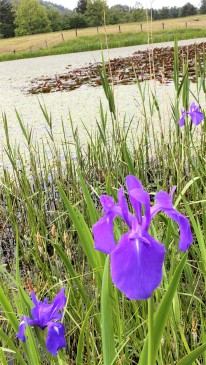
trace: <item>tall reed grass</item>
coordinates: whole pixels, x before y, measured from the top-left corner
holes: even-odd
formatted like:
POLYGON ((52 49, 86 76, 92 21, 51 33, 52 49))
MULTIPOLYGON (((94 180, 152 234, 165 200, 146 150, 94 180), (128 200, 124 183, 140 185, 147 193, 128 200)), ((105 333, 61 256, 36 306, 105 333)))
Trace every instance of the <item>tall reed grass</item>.
MULTIPOLYGON (((1 308, 0 357, 2 364, 62 364, 90 365, 137 364, 146 365, 144 351, 147 334, 147 303, 143 301, 129 301, 113 286, 108 275, 108 259, 93 249, 91 227, 101 216, 99 197, 103 192, 117 198, 117 189, 123 184, 126 174, 132 174, 138 177, 152 197, 160 189, 168 190, 176 184, 175 206, 190 219, 194 235, 194 242, 189 251, 187 261, 177 250, 178 235, 176 226, 163 215, 156 217, 152 225, 152 233, 160 242, 164 242, 167 252, 162 283, 153 296, 155 310, 161 305, 163 317, 157 309, 155 333, 161 345, 157 350, 156 364, 206 364, 204 346, 206 337, 205 326, 205 314, 206 253, 205 242, 206 225, 205 202, 205 157, 206 143, 204 122, 196 130, 188 120, 184 129, 180 129, 177 123, 182 107, 187 107, 194 99, 198 104, 200 92, 205 94, 205 64, 200 65, 196 58, 197 94, 191 94, 187 71, 187 63, 185 59, 185 76, 181 80, 178 69, 177 44, 175 44, 174 84, 175 96, 171 101, 168 125, 168 133, 164 133, 164 120, 155 91, 148 89, 137 81, 137 92, 141 98, 142 125, 131 131, 132 121, 118 119, 112 86, 108 82, 104 68, 100 72, 109 107, 109 117, 100 104, 100 115, 95 132, 86 129, 88 140, 84 145, 70 115, 70 129, 72 133, 72 141, 67 139, 66 127, 62 124, 62 144, 57 145, 53 131, 52 120, 44 105, 40 105, 44 116, 48 134, 47 147, 33 140, 32 132, 17 115, 28 154, 22 154, 20 145, 11 146, 7 118, 3 118, 6 141, 5 152, 10 162, 10 168, 5 167, 1 173, 1 229, 0 304, 1 308), (45 350, 44 333, 27 328, 27 343, 22 343, 16 337, 19 321, 22 314, 28 315, 31 307, 30 291, 35 290, 39 298, 53 298, 61 286, 66 286, 67 304, 64 314, 66 330, 67 350, 61 350, 56 359, 45 350), (153 124, 153 109, 158 111, 159 122, 162 128, 157 134, 153 124), (108 333, 108 322, 112 326, 108 333)), ((116 237, 122 233, 116 228, 116 237)))

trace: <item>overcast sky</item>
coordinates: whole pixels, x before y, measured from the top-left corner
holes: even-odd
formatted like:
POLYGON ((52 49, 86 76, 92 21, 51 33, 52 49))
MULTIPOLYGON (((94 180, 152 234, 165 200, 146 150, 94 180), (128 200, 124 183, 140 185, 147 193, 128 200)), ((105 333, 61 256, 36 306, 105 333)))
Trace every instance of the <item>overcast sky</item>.
MULTIPOLYGON (((167 7, 175 6, 180 7, 189 2, 194 5, 199 7, 201 0, 151 0, 140 0, 138 1, 142 3, 143 7, 150 7, 151 1, 153 4, 153 8, 160 8, 164 6, 169 6, 167 7)), ((75 8, 77 4, 78 0, 47 0, 54 3, 62 5, 67 8, 71 9, 71 10, 75 8)), ((136 0, 107 0, 107 3, 109 7, 110 7, 116 4, 120 4, 124 5, 133 6, 135 5, 136 0)))

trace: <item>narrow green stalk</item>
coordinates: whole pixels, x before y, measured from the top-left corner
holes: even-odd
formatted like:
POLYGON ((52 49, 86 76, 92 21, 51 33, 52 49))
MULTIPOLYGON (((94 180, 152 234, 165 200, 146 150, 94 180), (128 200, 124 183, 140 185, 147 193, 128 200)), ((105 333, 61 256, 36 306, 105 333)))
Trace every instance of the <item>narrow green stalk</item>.
POLYGON ((19 284, 20 284, 20 280, 19 265, 19 240, 18 231, 16 227, 16 280, 18 283, 19 284))
POLYGON ((153 311, 153 296, 151 296, 148 300, 148 365, 154 365, 154 328, 153 311))

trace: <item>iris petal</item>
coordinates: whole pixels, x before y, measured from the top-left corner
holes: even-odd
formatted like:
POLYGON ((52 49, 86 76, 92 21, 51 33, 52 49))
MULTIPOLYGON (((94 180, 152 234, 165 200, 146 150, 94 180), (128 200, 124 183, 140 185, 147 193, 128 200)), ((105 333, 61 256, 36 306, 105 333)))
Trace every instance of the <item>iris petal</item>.
POLYGON ((156 203, 160 206, 166 208, 173 208, 172 197, 171 195, 164 191, 159 191, 155 196, 156 203))
POLYGON ((43 329, 46 325, 47 327, 47 323, 50 319, 50 313, 52 310, 52 304, 48 304, 41 302, 39 302, 39 304, 31 309, 31 314, 36 323, 35 324, 39 326, 39 327, 43 329))
POLYGON ((51 310, 49 314, 49 320, 60 320, 62 317, 62 312, 61 314, 57 313, 62 309, 63 309, 66 304, 66 297, 64 293, 65 289, 66 288, 62 288, 58 294, 56 295, 51 304, 51 310))
POLYGON ((30 295, 33 302, 35 306, 38 306, 40 302, 38 300, 33 290, 30 295))
POLYGON ((130 196, 130 192, 135 189, 141 189, 139 190, 143 191, 142 185, 140 181, 134 176, 132 175, 128 175, 126 178, 126 184, 127 188, 130 198, 130 200, 136 214, 137 219, 140 224, 142 219, 142 214, 141 203, 134 199, 130 196))
POLYGON ((36 320, 30 319, 30 318, 26 316, 22 316, 21 321, 19 327, 18 334, 17 332, 17 337, 23 341, 24 343, 26 340, 26 338, 24 334, 26 329, 26 326, 29 325, 38 325, 38 321, 36 320))
POLYGON ((25 332, 27 322, 26 321, 26 317, 24 316, 22 316, 19 327, 17 335, 17 337, 23 341, 24 343, 26 340, 26 338, 24 334, 25 332))
POLYGON ((98 222, 93 225, 92 230, 94 237, 94 248, 107 254, 110 254, 115 247, 116 247, 116 243, 114 238, 114 234, 113 229, 114 231, 113 222, 114 216, 111 214, 107 214, 107 215, 101 218, 98 222))
POLYGON ((127 202, 125 197, 123 188, 120 188, 118 192, 118 200, 117 207, 118 205, 121 209, 121 215, 122 217, 125 221, 129 228, 131 228, 132 224, 132 220, 133 216, 129 211, 127 202))
POLYGON ((157 203, 151 208, 151 217, 153 218, 159 211, 163 211, 168 217, 172 219, 179 225, 180 233, 180 237, 179 244, 178 246, 180 251, 186 251, 193 241, 193 239, 191 229, 188 218, 180 213, 173 207, 172 202, 172 196, 163 191, 159 191, 155 196, 155 199, 157 203))
POLYGON ((178 123, 180 127, 184 126, 185 124, 185 117, 186 113, 185 112, 179 120, 178 123))
POLYGON ((104 195, 104 194, 100 196, 100 201, 102 205, 103 209, 103 213, 107 214, 114 206, 115 204, 113 198, 107 195, 104 195))
POLYGON ((128 194, 131 190, 136 189, 142 189, 142 184, 140 180, 136 178, 136 176, 131 175, 127 175, 126 178, 126 183, 128 191, 128 194))
POLYGON ((204 118, 204 114, 202 112, 198 111, 193 111, 195 112, 190 112, 189 114, 194 125, 199 125, 204 118))
POLYGON ((167 216, 172 219, 179 225, 180 233, 180 238, 178 247, 180 251, 186 251, 192 243, 193 242, 193 238, 189 222, 187 218, 183 215, 174 209, 165 209, 164 211, 167 216))
POLYGON ((199 107, 194 103, 196 102, 192 102, 190 106, 190 112, 192 112, 196 110, 199 110, 199 107))
POLYGON ((65 329, 64 324, 60 323, 56 323, 52 322, 48 327, 48 331, 46 341, 46 347, 47 349, 52 355, 57 356, 57 351, 62 348, 67 346, 66 345, 65 334, 65 329))
MULTIPOLYGON (((142 189, 135 189, 131 190, 129 195, 131 203, 134 207, 138 202, 140 205, 140 206, 144 205, 145 207, 145 215, 143 220, 142 218, 142 223, 143 229, 148 229, 150 225, 151 220, 150 215, 150 198, 148 193, 142 189)), ((140 221, 139 223, 141 223, 140 221)))
MULTIPOLYGON (((95 243, 94 248, 107 254, 110 254, 113 249, 115 248, 116 244, 114 237, 114 226, 113 221, 116 216, 123 216, 121 204, 124 205, 123 209, 125 210, 125 202, 122 198, 122 194, 120 191, 119 195, 120 199, 122 199, 121 203, 115 204, 113 198, 106 195, 101 195, 100 200, 103 207, 103 212, 106 214, 100 220, 93 225, 92 230, 94 237, 94 241, 95 243)), ((125 211, 125 216, 127 216, 127 212, 125 211)))
POLYGON ((111 254, 111 273, 112 279, 117 288, 125 294, 129 299, 140 300, 149 298, 154 290, 158 287, 162 279, 162 269, 165 253, 165 249, 163 245, 158 242, 145 231, 144 235, 138 239, 129 239, 129 233, 124 234, 121 238, 119 243, 111 254))

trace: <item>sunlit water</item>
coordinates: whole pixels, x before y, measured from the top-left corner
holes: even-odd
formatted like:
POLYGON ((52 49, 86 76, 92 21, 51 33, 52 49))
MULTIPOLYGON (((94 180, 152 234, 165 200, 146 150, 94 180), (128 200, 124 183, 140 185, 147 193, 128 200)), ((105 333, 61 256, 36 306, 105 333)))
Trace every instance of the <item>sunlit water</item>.
MULTIPOLYGON (((34 139, 46 141, 46 124, 41 110, 39 106, 39 102, 44 102, 48 110, 52 115, 55 140, 60 142, 62 138, 62 130, 61 126, 63 121, 66 127, 69 141, 71 134, 71 129, 69 123, 69 113, 70 113, 75 127, 77 127, 83 143, 87 136, 85 130, 82 125, 82 121, 90 131, 94 131, 96 127, 96 122, 99 118, 99 107, 101 99, 105 111, 109 108, 102 87, 94 87, 83 85, 78 89, 71 91, 57 92, 40 95, 36 95, 26 94, 23 90, 30 85, 30 80, 44 76, 53 76, 59 73, 63 73, 67 71, 66 67, 70 65, 70 69, 87 66, 90 62, 101 61, 102 56, 101 51, 92 51, 88 52, 44 57, 4 62, 0 63, 0 113, 6 112, 9 126, 9 134, 12 143, 18 142, 23 149, 25 145, 15 112, 16 108, 24 123, 33 128, 34 132, 34 139)), ((120 124, 122 123, 125 115, 128 123, 133 118, 131 129, 136 129, 137 124, 140 124, 143 119, 142 112, 142 104, 137 85, 123 85, 115 86, 115 100, 120 124)), ((170 99, 173 95, 174 91, 172 84, 168 85, 162 85, 157 82, 149 82, 150 86, 156 93, 166 128, 169 122, 170 110, 170 99)), ((125 57, 131 55, 138 50, 144 50, 148 48, 148 45, 121 48, 104 51, 104 58, 125 57)), ((3 147, 5 143, 5 135, 3 126, 2 115, 0 117, 0 136, 1 140, 0 151, 0 155, 2 156, 3 147)), ((152 119, 155 124, 155 129, 158 130, 159 126, 156 110, 152 119)), ((167 46, 173 46, 173 41, 165 44, 154 44, 155 47, 166 45, 167 46)), ((179 42, 180 45, 194 43, 196 40, 179 42)), ((193 90, 195 93, 195 86, 192 85, 193 90)), ((2 157, 1 157, 0 164, 2 167, 2 157)), ((196 42, 204 41, 199 39, 196 42)), ((150 114, 148 104, 148 113, 150 114)))

